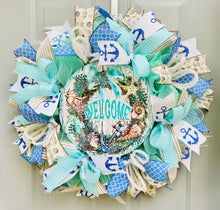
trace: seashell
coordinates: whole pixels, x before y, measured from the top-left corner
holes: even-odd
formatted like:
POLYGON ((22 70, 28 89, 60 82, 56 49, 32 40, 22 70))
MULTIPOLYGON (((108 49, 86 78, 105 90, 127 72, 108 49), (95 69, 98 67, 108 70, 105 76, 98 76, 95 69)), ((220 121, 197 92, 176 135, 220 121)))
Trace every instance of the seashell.
POLYGON ((131 7, 127 12, 123 18, 122 22, 130 28, 133 26, 134 22, 142 16, 143 16, 143 11, 140 12, 142 13, 137 13, 134 8, 135 7, 131 7))
POLYGON ((84 30, 88 35, 89 36, 91 35, 93 27, 93 22, 95 13, 95 9, 94 7, 88 8, 87 9, 81 8, 76 6, 75 9, 75 26, 78 26, 83 28, 84 30))
POLYGON ((132 110, 131 117, 135 119, 140 119, 144 117, 145 111, 144 107, 139 105, 134 105, 132 110))

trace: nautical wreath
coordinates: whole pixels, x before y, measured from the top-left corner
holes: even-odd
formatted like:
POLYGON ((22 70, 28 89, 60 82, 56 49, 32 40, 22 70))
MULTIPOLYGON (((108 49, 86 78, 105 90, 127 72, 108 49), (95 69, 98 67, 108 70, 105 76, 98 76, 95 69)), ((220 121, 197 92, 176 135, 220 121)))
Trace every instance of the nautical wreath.
POLYGON ((209 130, 204 122, 204 114, 209 108, 213 98, 212 82, 202 77, 210 71, 205 62, 205 57, 196 47, 196 39, 181 40, 178 33, 170 32, 156 16, 154 12, 138 13, 131 7, 122 19, 113 19, 107 11, 97 6, 96 8, 75 8, 75 25, 72 29, 67 21, 61 26, 49 27, 46 33, 46 37, 37 50, 25 39, 22 46, 14 51, 16 59, 16 67, 14 71, 18 76, 17 81, 10 86, 10 91, 14 92, 10 98, 10 103, 17 106, 19 114, 9 123, 14 126, 19 137, 14 143, 20 149, 21 157, 40 168, 40 172, 43 176, 43 184, 46 192, 51 193, 75 192, 77 196, 84 196, 92 198, 105 194, 124 203, 120 196, 126 193, 136 198, 140 193, 154 197, 158 189, 163 187, 172 188, 171 183, 176 179, 178 167, 182 164, 190 171, 192 153, 199 154, 201 145, 208 140, 205 134, 209 130))

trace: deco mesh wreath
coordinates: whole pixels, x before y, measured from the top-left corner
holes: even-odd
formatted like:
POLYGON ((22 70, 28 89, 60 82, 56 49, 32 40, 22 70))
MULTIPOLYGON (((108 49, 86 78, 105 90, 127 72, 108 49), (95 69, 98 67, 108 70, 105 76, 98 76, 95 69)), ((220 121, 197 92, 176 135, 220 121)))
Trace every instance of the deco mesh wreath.
POLYGON ((77 191, 78 196, 94 197, 104 193, 123 202, 119 196, 125 192, 136 198, 142 192, 151 196, 155 196, 157 189, 172 183, 176 176, 179 163, 184 164, 189 171, 192 152, 199 154, 200 145, 208 139, 202 134, 208 131, 203 119, 203 111, 208 110, 213 98, 212 83, 200 76, 210 72, 205 63, 205 57, 196 49, 196 39, 190 39, 182 42, 177 33, 169 32, 160 20, 156 18, 155 13, 150 12, 137 14, 132 7, 121 20, 113 20, 109 13, 100 7, 85 9, 75 7, 75 27, 72 29, 67 22, 62 26, 50 27, 46 37, 37 50, 32 47, 28 41, 24 40, 23 46, 13 51, 16 57, 17 65, 14 72, 18 74, 18 81, 12 85, 10 90, 16 92, 10 97, 10 102, 17 105, 20 112, 10 123, 15 126, 19 137, 14 144, 18 145, 22 157, 29 162, 38 166, 43 174, 43 182, 46 192, 72 192, 77 191))

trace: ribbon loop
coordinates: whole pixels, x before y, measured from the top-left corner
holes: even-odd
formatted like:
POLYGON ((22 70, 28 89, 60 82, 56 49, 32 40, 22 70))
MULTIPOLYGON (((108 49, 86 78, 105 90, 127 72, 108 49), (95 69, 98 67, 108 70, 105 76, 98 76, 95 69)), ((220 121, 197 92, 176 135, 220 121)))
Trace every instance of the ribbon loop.
POLYGON ((145 56, 136 54, 135 56, 134 54, 134 57, 132 61, 132 65, 135 76, 136 74, 139 77, 147 77, 149 75, 150 69, 150 65, 146 57, 145 56))
POLYGON ((20 75, 24 75, 37 81, 36 85, 32 85, 24 86, 24 88, 18 91, 18 92, 11 96, 11 99, 15 101, 18 105, 23 103, 29 100, 34 97, 39 96, 51 96, 57 94, 59 91, 58 86, 56 81, 57 71, 55 64, 51 61, 47 59, 43 58, 40 58, 37 66, 29 64, 18 62, 14 73, 18 73, 20 75))
POLYGON ((53 167, 48 169, 45 173, 46 173, 44 181, 44 185, 47 189, 48 192, 50 192, 69 180, 79 171, 81 180, 82 180, 83 185, 87 191, 95 195, 97 195, 97 191, 95 185, 98 181, 101 173, 99 169, 96 168, 88 158, 86 154, 80 151, 81 150, 66 149, 67 153, 68 151, 68 156, 59 158, 56 165, 53 167), (49 173, 46 172, 49 170, 49 173))

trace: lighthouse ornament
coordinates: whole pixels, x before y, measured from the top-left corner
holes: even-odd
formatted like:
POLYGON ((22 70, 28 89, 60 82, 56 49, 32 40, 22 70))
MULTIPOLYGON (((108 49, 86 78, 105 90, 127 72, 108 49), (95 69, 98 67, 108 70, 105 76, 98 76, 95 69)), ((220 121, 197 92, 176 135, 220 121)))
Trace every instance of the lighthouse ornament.
POLYGON ((205 56, 196 48, 196 39, 182 40, 179 35, 168 30, 152 11, 137 13, 134 8, 130 8, 124 17, 118 18, 118 0, 111 0, 111 14, 99 6, 86 9, 77 7, 74 14, 75 24, 73 28, 67 21, 63 25, 50 27, 45 38, 36 51, 26 39, 21 47, 14 51, 17 65, 14 71, 18 75, 18 79, 9 89, 13 93, 9 100, 11 104, 17 105, 20 114, 14 117, 9 123, 15 127, 18 137, 14 143, 19 149, 23 158, 30 163, 37 165, 43 175, 43 183, 46 193, 59 192, 76 192, 77 196, 93 198, 106 194, 121 203, 126 204, 120 195, 127 194, 135 198, 141 195, 154 197, 160 188, 171 185, 178 173, 178 168, 182 165, 190 171, 192 154, 200 155, 200 146, 207 141, 206 133, 208 129, 204 120, 204 114, 209 108, 213 99, 212 81, 203 78, 203 74, 211 72, 205 62, 205 56))

